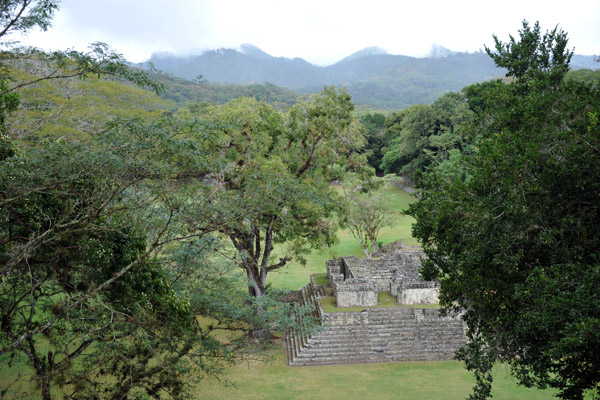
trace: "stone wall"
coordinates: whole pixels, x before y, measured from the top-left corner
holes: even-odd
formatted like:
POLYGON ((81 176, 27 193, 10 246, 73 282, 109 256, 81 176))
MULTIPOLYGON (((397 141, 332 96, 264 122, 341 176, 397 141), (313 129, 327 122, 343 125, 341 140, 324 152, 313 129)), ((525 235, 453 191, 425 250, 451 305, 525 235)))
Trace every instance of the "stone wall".
POLYGON ((378 301, 377 292, 377 285, 371 282, 351 278, 346 280, 343 282, 337 282, 333 283, 334 291, 338 308, 339 307, 350 307, 373 306, 377 305, 378 301))
POLYGON ((358 326, 363 325, 367 325, 369 321, 368 315, 368 311, 366 310, 360 312, 343 312, 329 313, 323 312, 323 317, 322 321, 325 326, 332 326, 351 325, 358 326))
POLYGON ((327 272, 327 276, 329 279, 335 297, 337 294, 337 287, 336 283, 341 283, 344 281, 344 277, 342 273, 342 262, 339 258, 335 260, 327 260, 326 262, 327 272))
POLYGON ((403 289, 397 298, 398 304, 417 305, 415 304, 435 304, 439 303, 439 288, 415 288, 413 289, 403 289))
POLYGON ((409 305, 422 304, 435 304, 439 303, 439 286, 438 282, 430 281, 409 280, 400 278, 395 278, 390 286, 390 292, 397 300, 397 304, 405 304, 409 305))

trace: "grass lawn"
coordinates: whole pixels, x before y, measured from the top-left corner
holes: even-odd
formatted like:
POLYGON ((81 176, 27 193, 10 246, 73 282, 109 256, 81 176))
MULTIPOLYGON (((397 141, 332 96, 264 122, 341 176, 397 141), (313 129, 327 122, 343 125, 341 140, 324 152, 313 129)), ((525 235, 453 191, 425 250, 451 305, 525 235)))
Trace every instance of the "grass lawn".
MULTIPOLYGON (((463 368, 462 363, 455 361, 340 365, 312 367, 287 367, 284 352, 278 349, 272 364, 248 363, 238 365, 229 369, 229 376, 236 387, 225 387, 220 383, 209 381, 202 382, 196 394, 198 398, 209 400, 235 399, 240 400, 276 400, 367 399, 371 400, 384 399, 466 399, 474 383, 474 379, 470 373, 463 368)), ((496 366, 493 395, 495 400, 524 400, 553 399, 553 392, 518 387, 505 366, 496 366)))

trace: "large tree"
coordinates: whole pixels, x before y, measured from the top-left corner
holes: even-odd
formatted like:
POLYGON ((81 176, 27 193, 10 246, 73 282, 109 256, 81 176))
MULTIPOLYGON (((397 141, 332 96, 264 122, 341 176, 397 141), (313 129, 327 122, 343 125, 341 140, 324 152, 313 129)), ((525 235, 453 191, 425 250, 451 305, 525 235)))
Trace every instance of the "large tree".
POLYGON ((267 343, 251 341, 244 334, 250 325, 259 329, 285 329, 293 323, 285 306, 264 295, 258 302, 243 291, 243 282, 231 271, 235 266, 219 255, 223 247, 219 239, 202 230, 190 231, 190 216, 196 216, 195 208, 207 205, 203 198, 190 197, 187 187, 181 181, 198 174, 199 165, 182 162, 192 158, 188 139, 171 136, 172 120, 154 122, 126 121, 114 123, 107 132, 96 134, 93 143, 48 142, 36 149, 21 149, 0 161, 0 322, 0 351, 3 393, 23 398, 34 387, 45 400, 59 393, 68 398, 120 399, 143 394, 151 398, 184 398, 195 379, 222 373, 222 364, 249 357, 263 357, 252 349, 267 343), (31 383, 26 375, 15 375, 15 385, 10 385, 11 367, 33 371, 31 383), (214 331, 232 333, 225 341, 215 339, 214 331))
MULTIPOLYGON (((0 398, 25 398, 35 393, 44 400, 57 396, 81 399, 165 398, 183 398, 194 380, 222 373, 222 363, 253 355, 243 332, 249 326, 270 326, 272 311, 285 323, 288 313, 268 298, 254 303, 240 288, 227 263, 216 257, 219 240, 203 231, 190 232, 186 212, 197 204, 178 183, 187 176, 197 175, 196 166, 183 161, 190 148, 188 140, 167 134, 166 121, 147 123, 131 120, 114 123, 104 133, 96 132, 92 141, 74 144, 68 140, 38 140, 36 148, 20 147, 8 134, 5 123, 19 103, 19 90, 36 82, 97 74, 115 75, 140 84, 149 82, 144 74, 129 69, 121 58, 102 44, 96 44, 92 53, 59 52, 48 55, 32 50, 2 53, 2 60, 26 60, 44 73, 32 80, 18 81, 4 68, 0 84, 0 398), (225 341, 215 339, 214 330, 235 332, 225 341)), ((47 28, 57 1, 5 1, 0 4, 1 39, 12 30, 25 31, 33 27, 47 28)))
POLYGON ((295 256, 298 260, 312 248, 332 243, 336 229, 333 216, 341 200, 330 184, 348 168, 361 168, 363 159, 355 152, 364 142, 358 125, 353 122, 351 97, 344 91, 329 87, 320 94, 301 101, 284 116, 267 104, 249 99, 234 100, 222 106, 210 106, 193 114, 201 123, 189 137, 199 146, 199 158, 206 167, 200 191, 206 203, 198 209, 197 228, 218 232, 228 238, 237 253, 239 266, 247 276, 250 295, 260 297, 266 293, 266 281, 268 273, 283 268, 295 256))
POLYGON ((422 271, 426 279, 439 279, 441 283, 440 301, 446 312, 461 311, 468 326, 469 345, 459 354, 469 369, 475 371, 477 382, 472 399, 489 397, 492 380, 491 369, 496 359, 508 363, 521 384, 530 386, 558 388, 561 398, 581 399, 586 389, 600 395, 600 252, 600 232, 597 222, 600 218, 600 122, 600 90, 564 80, 571 53, 566 47, 566 34, 557 28, 542 35, 537 22, 532 29, 525 21, 518 41, 513 38, 505 45, 496 38, 495 52, 488 51, 498 65, 505 67, 514 79, 509 84, 497 83, 483 91, 478 123, 471 136, 477 138, 475 154, 463 158, 461 166, 467 173, 468 179, 449 178, 436 171, 420 180, 420 199, 410 207, 409 214, 417 218, 412 232, 423 244, 427 258, 422 271))

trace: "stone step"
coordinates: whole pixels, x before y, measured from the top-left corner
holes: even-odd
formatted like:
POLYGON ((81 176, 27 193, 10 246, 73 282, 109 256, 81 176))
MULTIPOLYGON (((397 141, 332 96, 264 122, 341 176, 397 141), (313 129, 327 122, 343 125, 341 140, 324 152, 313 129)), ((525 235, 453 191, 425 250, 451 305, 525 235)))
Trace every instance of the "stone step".
POLYGON ((453 354, 446 356, 435 353, 436 354, 406 355, 395 355, 387 356, 371 354, 373 355, 366 355, 343 357, 336 356, 334 357, 307 358, 308 359, 297 359, 290 363, 290 365, 299 366, 329 365, 336 364, 368 363, 391 362, 422 361, 453 360, 453 354))
POLYGON ((303 362, 314 361, 325 359, 332 360, 336 359, 361 358, 382 358, 408 360, 412 359, 436 357, 439 359, 452 359, 455 353, 454 349, 439 349, 441 350, 419 351, 385 351, 341 352, 331 352, 300 354, 294 358, 294 361, 305 361, 303 362))
POLYGON ((325 348, 319 349, 304 349, 301 353, 296 355, 295 359, 321 357, 344 356, 378 355, 377 354, 390 356, 393 355, 408 356, 412 355, 435 354, 444 354, 453 355, 456 349, 453 347, 440 347, 424 346, 420 347, 412 346, 403 346, 405 347, 385 348, 366 348, 344 349, 346 348, 334 349, 325 348))
POLYGON ((413 338, 407 338, 404 340, 381 340, 367 339, 358 343, 354 340, 321 341, 312 341, 307 343, 303 348, 332 348, 336 347, 341 348, 361 348, 366 347, 370 348, 375 347, 392 347, 411 346, 415 347, 420 346, 443 347, 459 345, 465 343, 465 340, 458 338, 444 338, 442 341, 433 339, 425 340, 416 340, 413 338))
MULTIPOLYGON (((288 332, 285 342, 289 365, 299 366, 306 365, 323 365, 347 363, 363 363, 401 361, 424 361, 453 359, 456 350, 466 343, 462 322, 458 320, 438 319, 430 311, 424 312, 418 309, 397 307, 369 309, 360 313, 347 313, 351 315, 323 314, 323 330, 309 335, 295 331, 288 332), (326 319, 333 320, 335 324, 328 323, 326 319), (425 320, 416 318, 424 315, 425 320)), ((315 316, 319 316, 319 298, 326 293, 324 287, 310 283, 301 289, 301 305, 315 305, 315 316)), ((296 317, 301 325, 299 312, 296 317)))
POLYGON ((433 340, 411 340, 387 342, 381 341, 382 342, 372 341, 358 343, 351 341, 325 342, 310 343, 302 348, 302 352, 314 349, 321 350, 327 349, 345 351, 350 348, 353 352, 357 349, 376 349, 387 348, 391 349, 396 348, 436 348, 434 349, 441 348, 454 347, 466 343, 465 341, 456 339, 457 340, 449 340, 442 342, 437 342, 433 340))

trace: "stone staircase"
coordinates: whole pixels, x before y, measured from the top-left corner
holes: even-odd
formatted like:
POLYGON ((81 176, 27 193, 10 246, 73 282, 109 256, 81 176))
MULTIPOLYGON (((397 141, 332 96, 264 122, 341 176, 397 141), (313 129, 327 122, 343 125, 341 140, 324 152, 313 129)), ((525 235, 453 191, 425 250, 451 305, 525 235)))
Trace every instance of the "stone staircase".
POLYGON ((321 321, 322 329, 316 333, 310 335, 296 331, 288 332, 286 337, 288 364, 292 366, 326 365, 331 364, 447 360, 452 359, 456 350, 466 342, 462 320, 438 316, 438 309, 423 309, 407 307, 377 308, 369 308, 359 312, 325 313, 317 300, 325 295, 325 288, 311 283, 301 289, 302 295, 302 305, 315 305, 315 316, 321 321))

